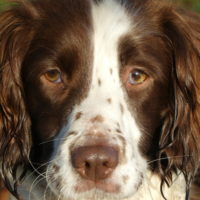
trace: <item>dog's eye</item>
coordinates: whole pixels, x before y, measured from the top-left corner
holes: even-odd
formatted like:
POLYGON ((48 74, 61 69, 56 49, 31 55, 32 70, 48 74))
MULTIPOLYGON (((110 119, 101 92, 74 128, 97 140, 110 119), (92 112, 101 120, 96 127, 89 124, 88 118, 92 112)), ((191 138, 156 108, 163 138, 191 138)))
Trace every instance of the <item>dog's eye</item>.
POLYGON ((129 83, 133 85, 136 85, 141 84, 146 81, 146 80, 148 77, 148 75, 142 71, 140 70, 136 70, 132 71, 129 75, 129 83))
POLYGON ((62 81, 61 72, 60 71, 56 69, 52 69, 52 70, 47 71, 44 75, 46 79, 50 82, 55 83, 61 83, 62 81))

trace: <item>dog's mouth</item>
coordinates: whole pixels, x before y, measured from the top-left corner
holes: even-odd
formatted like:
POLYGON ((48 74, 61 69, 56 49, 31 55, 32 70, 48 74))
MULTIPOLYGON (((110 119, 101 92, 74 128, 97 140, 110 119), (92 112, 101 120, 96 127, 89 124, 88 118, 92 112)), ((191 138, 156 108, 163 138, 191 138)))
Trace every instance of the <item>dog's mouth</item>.
POLYGON ((113 183, 108 182, 110 183, 108 183, 104 181, 95 181, 85 180, 83 183, 79 184, 78 183, 75 187, 75 191, 78 193, 86 192, 94 189, 104 191, 102 192, 113 193, 119 193, 120 191, 121 186, 119 184, 113 183))

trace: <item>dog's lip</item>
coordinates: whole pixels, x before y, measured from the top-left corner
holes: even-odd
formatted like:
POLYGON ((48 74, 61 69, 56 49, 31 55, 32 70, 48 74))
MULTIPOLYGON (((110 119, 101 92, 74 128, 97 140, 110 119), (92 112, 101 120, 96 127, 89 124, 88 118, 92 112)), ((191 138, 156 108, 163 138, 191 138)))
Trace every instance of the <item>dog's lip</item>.
POLYGON ((102 181, 98 181, 94 182, 89 180, 85 180, 84 182, 80 183, 75 186, 75 191, 78 193, 80 193, 88 191, 94 189, 98 189, 108 193, 118 193, 120 190, 120 185, 115 183, 108 182, 102 181))

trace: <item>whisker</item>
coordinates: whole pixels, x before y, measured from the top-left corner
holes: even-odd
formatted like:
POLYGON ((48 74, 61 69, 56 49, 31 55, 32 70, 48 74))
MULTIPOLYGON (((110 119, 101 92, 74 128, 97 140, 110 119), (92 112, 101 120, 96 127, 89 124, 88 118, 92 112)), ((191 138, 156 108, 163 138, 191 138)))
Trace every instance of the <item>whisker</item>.
POLYGON ((152 193, 152 191, 150 187, 152 187, 152 184, 147 176, 146 177, 144 180, 145 180, 144 183, 146 186, 144 186, 148 188, 147 189, 150 195, 151 200, 153 200, 154 199, 152 193))
POLYGON ((57 200, 60 200, 61 198, 61 193, 60 193, 57 200))
POLYGON ((37 170, 37 167, 36 169, 29 158, 28 160, 29 162, 34 171, 33 170, 33 174, 34 172, 38 172, 36 173, 43 176, 41 173, 41 172, 38 171, 39 168, 41 168, 40 166, 37 170))
POLYGON ((54 139, 43 142, 39 143, 39 145, 47 144, 55 141, 62 141, 63 139, 63 141, 67 138, 65 137, 61 138, 54 138, 54 139))
POLYGON ((49 187, 49 185, 47 184, 44 192, 43 199, 44 200, 46 200, 46 197, 47 191, 49 187))
POLYGON ((53 159, 47 162, 40 165, 39 167, 35 168, 33 164, 30 159, 28 160, 30 164, 33 169, 33 173, 32 171, 28 176, 28 177, 32 176, 35 172, 39 175, 41 175, 41 172, 37 171, 40 169, 46 165, 47 165, 59 159, 60 158, 57 158, 53 159))
POLYGON ((152 164, 151 163, 159 161, 164 160, 175 158, 175 159, 178 158, 191 157, 191 155, 185 155, 181 156, 175 156, 167 157, 159 158, 154 160, 148 161, 148 164, 152 164))
POLYGON ((31 200, 31 194, 35 187, 43 180, 44 180, 44 177, 41 178, 40 174, 39 176, 35 178, 36 179, 32 182, 29 192, 29 200, 31 200))

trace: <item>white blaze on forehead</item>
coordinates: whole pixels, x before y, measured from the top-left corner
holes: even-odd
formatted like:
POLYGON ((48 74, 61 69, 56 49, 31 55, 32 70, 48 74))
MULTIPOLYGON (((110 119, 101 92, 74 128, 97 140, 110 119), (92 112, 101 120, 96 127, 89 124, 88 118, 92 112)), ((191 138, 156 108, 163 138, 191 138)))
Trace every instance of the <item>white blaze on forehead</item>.
MULTIPOLYGON (((126 100, 126 95, 123 90, 122 85, 119 74, 120 67, 118 51, 120 38, 130 32, 131 26, 131 22, 124 6, 120 4, 118 0, 104 0, 99 3, 92 5, 92 13, 93 31, 93 35, 91 41, 93 44, 93 54, 92 73, 92 77, 91 86, 87 98, 79 105, 75 107, 75 112, 83 112, 86 119, 99 115, 103 116, 107 124, 104 123, 104 125, 113 127, 113 122, 118 122, 123 130, 121 131, 124 132, 131 133, 135 136, 130 136, 135 139, 139 139, 140 134, 135 122, 129 111, 126 100), (120 108, 120 105, 123 105, 124 110, 124 114, 123 118, 120 108), (107 99, 111 99, 112 103, 108 103, 107 99)), ((82 125, 85 122, 81 121, 82 125)), ((85 126, 81 126, 82 129, 85 126)), ((76 128, 78 127, 76 123, 76 128)), ((87 123, 87 120, 84 121, 87 123)))
MULTIPOLYGON (((101 4, 97 5, 93 5, 92 13, 93 15, 94 42, 94 60, 93 81, 98 76, 102 78, 102 80, 109 82, 110 85, 112 80, 108 69, 112 68, 113 72, 113 76, 117 82, 119 68, 118 57, 118 44, 120 37, 127 33, 130 28, 130 21, 126 13, 124 8, 114 0, 104 0, 101 4)), ((115 86, 118 87, 118 85, 115 86)), ((112 83, 115 84, 117 83, 112 83)))
POLYGON ((117 59, 117 48, 118 42, 121 36, 129 32, 130 26, 130 20, 127 15, 125 9, 122 5, 118 4, 115 0, 104 0, 101 4, 97 5, 93 5, 92 14, 93 14, 93 18, 94 40, 94 60, 95 64, 100 65, 98 64, 110 65, 112 66, 118 64, 116 63, 117 59), (102 61, 102 56, 105 56, 103 60, 102 61))

